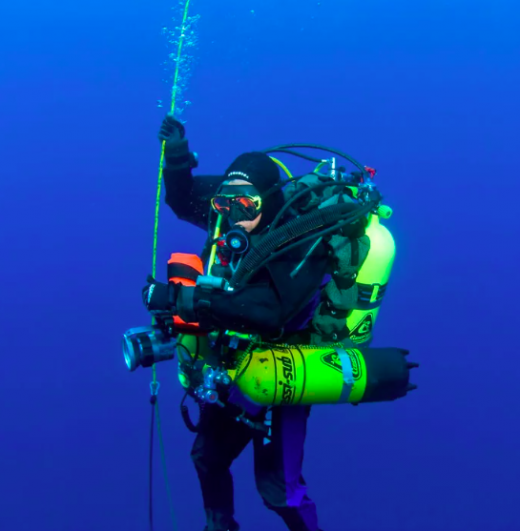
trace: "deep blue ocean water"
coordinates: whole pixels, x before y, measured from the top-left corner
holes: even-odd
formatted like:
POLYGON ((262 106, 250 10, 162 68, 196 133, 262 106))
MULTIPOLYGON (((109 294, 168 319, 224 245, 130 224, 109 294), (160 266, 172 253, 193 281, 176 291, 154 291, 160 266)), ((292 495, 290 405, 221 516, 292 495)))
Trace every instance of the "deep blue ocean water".
MULTIPOLYGON (((420 388, 401 402, 354 407, 314 407, 306 448, 305 476, 318 507, 323 531, 520 531, 520 406, 518 328, 520 230, 518 222, 520 85, 520 9, 515 1, 377 0, 192 0, 191 15, 201 15, 196 27, 198 42, 184 98, 191 102, 183 113, 190 145, 200 154, 200 173, 222 172, 239 152, 292 142, 312 142, 333 146, 378 169, 378 183, 395 214, 388 223, 399 248, 392 278, 376 328, 375 345, 408 347, 422 367, 413 375, 420 388)), ((168 103, 170 80, 163 66, 172 50, 161 28, 177 26, 177 2, 112 1, 4 3, 0 8, 0 331, 0 531, 147 531, 149 392, 150 371, 127 372, 121 355, 120 336, 126 329, 150 322, 139 296, 151 267, 154 201, 160 146, 156 137, 168 103)), ((189 455, 192 438, 177 412, 181 393, 172 363, 158 366, 162 420, 169 477, 180 531, 200 531, 204 523, 199 487, 189 455)), ((245 531, 283 530, 282 522, 264 508, 254 486, 250 447, 235 465, 237 516, 245 531)), ((205 234, 180 221, 163 204, 159 245, 159 277, 170 252, 199 252, 205 234)), ((156 531, 172 529, 157 447, 154 489, 156 531)))

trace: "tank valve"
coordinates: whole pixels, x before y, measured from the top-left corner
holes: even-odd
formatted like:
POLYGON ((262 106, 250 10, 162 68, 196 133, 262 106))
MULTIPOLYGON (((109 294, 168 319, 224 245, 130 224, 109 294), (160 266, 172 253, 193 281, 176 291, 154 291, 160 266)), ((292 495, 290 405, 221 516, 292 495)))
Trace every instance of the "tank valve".
POLYGON ((200 386, 195 390, 195 394, 198 399, 203 402, 212 404, 217 403, 219 399, 219 395, 217 391, 211 389, 207 389, 202 386, 200 386))
POLYGON ((392 216, 393 212, 392 208, 388 206, 384 205, 381 205, 377 210, 377 215, 382 218, 384 219, 388 219, 392 216))
POLYGON ((217 390, 217 385, 219 384, 228 387, 232 381, 226 370, 222 369, 217 369, 209 368, 205 371, 204 378, 204 383, 195 389, 195 395, 200 401, 213 404, 215 403, 219 403, 219 394, 217 390))

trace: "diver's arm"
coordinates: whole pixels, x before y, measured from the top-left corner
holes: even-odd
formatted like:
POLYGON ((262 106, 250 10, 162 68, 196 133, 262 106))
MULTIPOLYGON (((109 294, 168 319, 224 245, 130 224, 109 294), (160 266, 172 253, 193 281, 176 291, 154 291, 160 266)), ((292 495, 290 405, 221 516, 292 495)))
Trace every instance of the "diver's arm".
POLYGON ((185 322, 200 322, 202 326, 246 333, 276 333, 282 329, 286 320, 286 310, 275 289, 267 284, 252 284, 236 291, 227 291, 215 290, 208 292, 199 287, 181 287, 177 300, 177 313, 185 322))
POLYGON ((159 134, 159 140, 164 143, 164 153, 163 176, 166 194, 165 201, 170 207, 179 219, 189 222, 205 230, 207 229, 210 204, 210 199, 222 180, 221 176, 201 177, 192 175, 192 169, 197 166, 196 156, 190 152, 188 142, 185 138, 185 129, 183 124, 168 114, 163 121, 159 134))
POLYGON ((208 229, 208 220, 210 205, 210 199, 215 191, 217 190, 222 181, 222 176, 193 176, 191 167, 186 165, 179 167, 165 164, 163 171, 164 184, 166 193, 165 202, 179 219, 186 221, 204 230, 208 229))
POLYGON ((176 307, 181 318, 188 322, 199 322, 206 328, 205 319, 211 327, 249 333, 278 333, 301 311, 309 304, 314 296, 321 291, 324 278, 329 268, 330 258, 327 247, 322 244, 315 247, 314 242, 310 242, 310 246, 303 246, 268 264, 263 275, 260 269, 256 282, 247 284, 235 291, 215 290, 207 292, 200 286, 195 288, 181 287, 176 307), (315 249, 310 256, 308 251, 310 247, 315 249), (298 274, 293 273, 297 268, 298 274))

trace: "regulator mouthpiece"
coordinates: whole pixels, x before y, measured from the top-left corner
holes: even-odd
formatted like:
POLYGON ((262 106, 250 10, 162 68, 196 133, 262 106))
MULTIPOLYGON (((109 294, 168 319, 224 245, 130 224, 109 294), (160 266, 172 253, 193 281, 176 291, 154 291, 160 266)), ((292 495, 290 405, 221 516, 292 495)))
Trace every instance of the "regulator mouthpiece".
POLYGON ((173 359, 176 346, 176 339, 168 335, 159 326, 153 326, 149 327, 142 327, 130 329, 123 335, 122 346, 125 362, 129 371, 134 371, 139 367, 150 367, 156 363, 173 359))
POLYGON ((249 248, 250 244, 249 239, 247 232, 243 229, 239 227, 233 229, 228 232, 225 238, 225 243, 228 248, 234 253, 238 254, 242 254, 246 252, 249 248))

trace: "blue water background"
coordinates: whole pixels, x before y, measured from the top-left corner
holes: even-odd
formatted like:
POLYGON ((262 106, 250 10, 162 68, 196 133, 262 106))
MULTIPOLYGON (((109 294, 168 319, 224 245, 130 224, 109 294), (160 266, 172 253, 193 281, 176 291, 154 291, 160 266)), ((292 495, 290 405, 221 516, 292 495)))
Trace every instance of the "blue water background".
MULTIPOLYGON (((315 408, 309 424, 305 473, 324 531, 519 531, 518 507, 520 467, 518 309, 519 248, 518 195, 520 61, 519 6, 513 1, 307 0, 193 0, 193 14, 200 14, 198 47, 186 98, 192 102, 184 114, 190 144, 200 155, 200 173, 221 172, 239 152, 293 141, 314 142, 338 147, 379 171, 377 180, 395 214, 388 224, 398 242, 397 262, 376 329, 375 345, 408 347, 422 368, 413 375, 420 388, 406 399, 392 404, 315 408)), ((162 64, 169 53, 161 27, 173 27, 169 2, 119 1, 3 3, 0 9, 0 357, 0 531, 142 531, 147 529, 147 468, 150 372, 127 373, 120 351, 120 334, 130 327, 149 323, 139 293, 151 268, 153 217, 159 146, 156 135, 165 110, 155 102, 169 97, 162 64)), ((180 531, 198 531, 204 524, 199 488, 189 455, 192 439, 177 411, 181 394, 173 363, 159 366, 160 396, 166 458, 180 531)), ((254 486, 250 448, 235 465, 237 516, 246 531, 283 530, 280 520, 263 507, 254 486)), ((159 276, 165 277, 164 263, 170 252, 199 252, 205 235, 179 220, 164 205, 160 231, 159 276)), ((156 530, 172 529, 157 449, 155 490, 156 530)))

